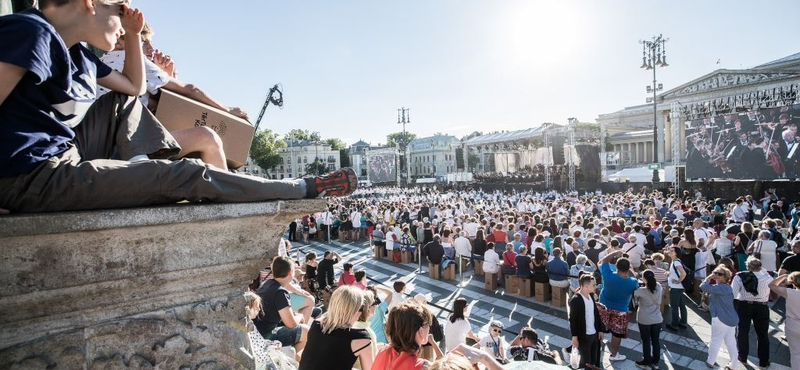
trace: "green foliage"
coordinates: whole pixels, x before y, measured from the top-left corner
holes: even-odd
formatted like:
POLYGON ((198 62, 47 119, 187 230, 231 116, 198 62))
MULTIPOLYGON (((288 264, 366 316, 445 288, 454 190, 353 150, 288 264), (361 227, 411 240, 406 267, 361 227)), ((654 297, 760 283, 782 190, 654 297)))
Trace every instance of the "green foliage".
POLYGON ((287 140, 300 140, 317 141, 321 141, 321 136, 319 132, 310 132, 309 130, 301 129, 293 129, 283 137, 287 140))
POLYGON ((315 161, 306 165, 306 175, 318 175, 323 174, 327 172, 327 167, 325 163, 321 159, 317 158, 315 161))
POLYGON ((269 129, 265 129, 255 133, 250 150, 250 156, 256 164, 264 169, 273 169, 282 162, 278 151, 286 146, 285 142, 278 139, 279 135, 273 132, 269 129))
POLYGON ((405 140, 404 137, 404 132, 398 132, 392 133, 387 135, 387 147, 396 147, 402 143, 408 144, 416 138, 416 134, 411 133, 409 132, 405 132, 405 140))
POLYGON ((337 138, 330 138, 325 140, 325 142, 329 145, 330 145, 332 150, 337 150, 341 151, 346 149, 346 145, 341 139, 337 138))

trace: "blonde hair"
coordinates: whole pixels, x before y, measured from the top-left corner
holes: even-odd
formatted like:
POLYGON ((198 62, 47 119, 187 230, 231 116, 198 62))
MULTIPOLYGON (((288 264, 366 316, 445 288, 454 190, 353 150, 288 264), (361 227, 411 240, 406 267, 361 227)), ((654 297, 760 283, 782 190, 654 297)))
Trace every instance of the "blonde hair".
POLYGON ((792 283, 795 287, 796 288, 800 289, 800 271, 796 271, 791 273, 790 273, 787 279, 790 283, 792 283))
POLYGON ((147 42, 151 42, 152 44, 152 37, 153 37, 155 33, 153 29, 150 25, 149 23, 145 22, 141 33, 141 37, 142 41, 147 42))
POLYGON ((449 353, 432 363, 427 370, 472 370, 473 367, 469 360, 464 356, 452 353, 449 353))
POLYGON ((364 292, 358 288, 350 286, 343 286, 336 289, 332 295, 329 310, 320 320, 323 334, 327 334, 336 329, 351 327, 357 318, 354 319, 355 315, 361 310, 364 304, 364 292))
POLYGON ((369 312, 375 301, 375 296, 373 291, 368 290, 363 292, 364 296, 364 303, 361 309, 361 314, 359 317, 358 321, 365 322, 369 319, 369 312))
POLYGON ((260 314, 262 307, 262 302, 261 297, 257 294, 251 291, 244 292, 244 297, 246 301, 246 306, 245 308, 247 316, 251 320, 256 318, 260 314))

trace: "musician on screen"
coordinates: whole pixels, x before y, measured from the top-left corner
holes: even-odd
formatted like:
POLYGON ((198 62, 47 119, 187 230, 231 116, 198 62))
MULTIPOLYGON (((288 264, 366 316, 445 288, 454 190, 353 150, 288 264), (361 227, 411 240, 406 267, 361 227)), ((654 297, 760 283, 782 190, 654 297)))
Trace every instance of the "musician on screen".
MULTIPOLYGON (((785 169, 784 178, 797 178, 797 166, 798 162, 797 158, 800 157, 797 153, 797 147, 800 146, 797 142, 796 133, 788 129, 782 132, 782 140, 777 141, 779 145, 777 151, 784 163, 785 169)), ((782 117, 786 114, 781 114, 781 121, 784 121, 782 117)))

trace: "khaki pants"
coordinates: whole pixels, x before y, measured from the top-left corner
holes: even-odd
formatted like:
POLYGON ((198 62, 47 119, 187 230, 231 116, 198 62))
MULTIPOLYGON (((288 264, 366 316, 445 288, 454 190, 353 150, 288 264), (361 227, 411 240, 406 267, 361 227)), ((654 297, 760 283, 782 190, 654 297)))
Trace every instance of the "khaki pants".
POLYGON ((143 108, 136 98, 110 92, 98 99, 92 106, 83 121, 75 129, 76 135, 73 146, 65 152, 42 163, 29 173, 0 179, 0 208, 6 208, 14 212, 41 212, 129 207, 173 203, 184 200, 192 201, 245 202, 278 199, 300 199, 306 196, 305 180, 278 181, 234 174, 211 167, 196 159, 166 160, 180 151, 178 144, 150 112, 143 108), (132 163, 125 160, 144 153, 155 159, 132 163))

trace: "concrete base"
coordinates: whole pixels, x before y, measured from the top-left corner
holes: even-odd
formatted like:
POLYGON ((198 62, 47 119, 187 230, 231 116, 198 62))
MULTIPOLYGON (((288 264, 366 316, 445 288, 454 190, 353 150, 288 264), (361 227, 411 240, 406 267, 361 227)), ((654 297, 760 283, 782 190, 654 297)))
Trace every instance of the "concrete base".
POLYGON ((324 199, 237 204, 184 205, 117 210, 0 216, 0 345, 0 369, 96 369, 157 368, 244 369, 253 367, 252 361, 238 349, 242 347, 249 349, 243 325, 244 301, 241 297, 247 286, 276 253, 279 238, 290 221, 301 214, 325 209, 324 199))

